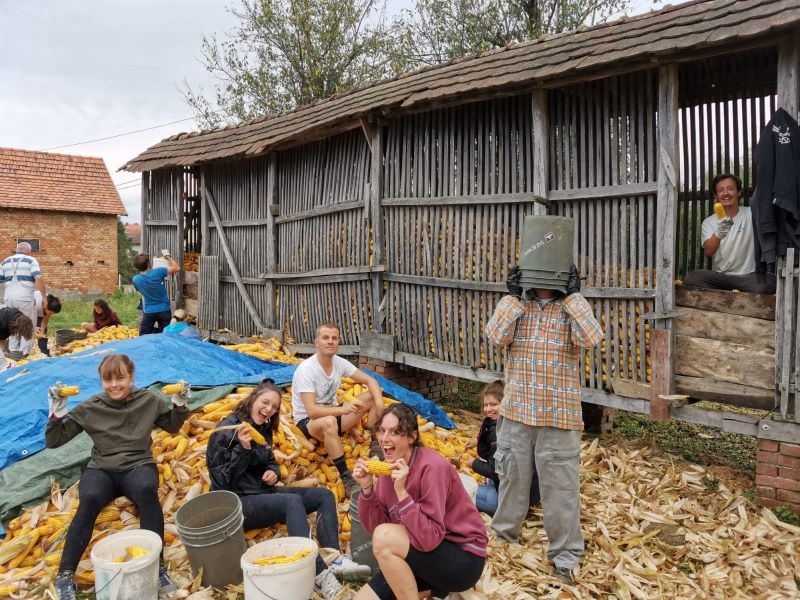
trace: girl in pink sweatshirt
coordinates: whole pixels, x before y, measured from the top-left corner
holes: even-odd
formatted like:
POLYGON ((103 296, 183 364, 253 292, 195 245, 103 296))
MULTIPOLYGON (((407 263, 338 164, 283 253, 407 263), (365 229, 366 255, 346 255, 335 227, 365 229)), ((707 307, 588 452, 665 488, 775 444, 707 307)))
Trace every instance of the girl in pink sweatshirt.
POLYGON ((366 459, 359 459, 353 471, 353 477, 360 487, 359 516, 363 525, 373 535, 373 551, 380 569, 372 580, 357 593, 354 600, 418 599, 420 590, 430 591, 433 598, 444 598, 448 593, 467 590, 475 584, 482 574, 487 552, 487 536, 484 522, 463 486, 457 472, 447 460, 435 451, 421 446, 415 413, 409 406, 398 403, 385 408, 377 423, 376 432, 386 461, 392 464, 392 473, 373 480, 368 471, 366 459))

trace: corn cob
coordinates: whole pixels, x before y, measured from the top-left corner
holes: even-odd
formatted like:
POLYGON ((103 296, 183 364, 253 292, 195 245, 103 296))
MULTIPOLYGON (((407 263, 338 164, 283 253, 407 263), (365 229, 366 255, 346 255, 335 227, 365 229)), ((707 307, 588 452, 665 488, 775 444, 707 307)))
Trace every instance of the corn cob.
POLYGON ((258 431, 249 423, 245 422, 245 426, 246 425, 252 437, 252 441, 258 445, 266 445, 266 440, 262 434, 258 431))
POLYGON ((189 440, 185 437, 181 437, 177 444, 175 448, 174 453, 175 458, 181 458, 184 454, 188 446, 189 440))
POLYGON ((12 583, 8 584, 0 585, 0 597, 9 597, 13 593, 19 591, 19 584, 12 583))
POLYGON ((726 216, 723 205, 720 203, 715 203, 714 206, 714 211, 718 219, 721 220, 725 218, 726 216))
POLYGON ((168 384, 162 387, 162 393, 166 396, 168 396, 182 392, 185 386, 181 383, 175 383, 173 384, 168 384))
POLYGON ((305 557, 309 556, 311 552, 310 549, 304 549, 289 555, 275 555, 254 560, 253 563, 258 566, 277 565, 293 563, 300 560, 305 557))
POLYGON ((371 474, 380 476, 383 475, 390 475, 393 469, 391 464, 383 461, 370 460, 366 462, 368 470, 371 474))
POLYGON ((72 396, 77 395, 80 391, 80 386, 66 386, 62 387, 59 391, 59 396, 64 397, 72 396))
POLYGON ((148 554, 150 550, 137 546, 127 546, 126 550, 129 556, 133 559, 139 558, 148 554))

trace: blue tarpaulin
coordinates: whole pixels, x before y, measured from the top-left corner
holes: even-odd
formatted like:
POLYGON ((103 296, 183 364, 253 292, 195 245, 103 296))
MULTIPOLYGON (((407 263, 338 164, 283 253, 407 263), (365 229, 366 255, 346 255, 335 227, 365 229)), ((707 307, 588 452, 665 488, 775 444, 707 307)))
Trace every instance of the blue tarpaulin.
MULTIPOLYGON (((173 382, 183 379, 198 387, 209 387, 221 385, 258 383, 267 376, 280 385, 290 384, 296 366, 265 361, 239 353, 229 351, 213 344, 180 336, 150 335, 109 343, 71 355, 32 362, 0 374, 0 470, 44 448, 44 434, 48 413, 47 391, 56 381, 81 387, 80 394, 69 399, 69 409, 103 390, 96 369, 105 356, 114 352, 127 354, 136 365, 135 386, 146 387, 158 382, 173 382)), ((436 404, 374 373, 367 372, 377 380, 387 395, 410 405, 422 416, 440 426, 451 429, 456 425, 436 404)))

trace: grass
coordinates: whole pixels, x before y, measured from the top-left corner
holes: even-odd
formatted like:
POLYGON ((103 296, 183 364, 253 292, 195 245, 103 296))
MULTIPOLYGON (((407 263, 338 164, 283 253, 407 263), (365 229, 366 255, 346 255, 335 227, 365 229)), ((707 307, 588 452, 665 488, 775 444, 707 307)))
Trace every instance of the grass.
MULTIPOLYGON (((62 302, 62 311, 51 318, 48 325, 48 331, 53 336, 58 329, 67 329, 78 328, 82 322, 92 322, 93 301, 86 301, 64 298, 62 302)), ((137 308, 140 296, 136 293, 128 293, 118 290, 106 299, 110 306, 117 314, 122 322, 129 327, 136 327, 139 316, 137 308)))

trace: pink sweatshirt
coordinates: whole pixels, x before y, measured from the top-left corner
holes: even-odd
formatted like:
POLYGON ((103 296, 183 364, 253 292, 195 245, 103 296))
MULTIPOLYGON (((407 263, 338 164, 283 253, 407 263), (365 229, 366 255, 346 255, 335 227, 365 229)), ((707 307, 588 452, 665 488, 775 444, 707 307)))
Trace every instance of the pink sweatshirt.
POLYGON ((488 540, 484 523, 476 507, 465 490, 457 472, 447 460, 435 451, 424 447, 414 449, 409 465, 409 472, 406 482, 407 497, 402 502, 398 500, 391 477, 387 476, 378 477, 374 490, 359 497, 359 518, 366 529, 371 533, 382 523, 402 524, 406 527, 412 547, 421 552, 429 552, 439 546, 443 540, 447 540, 478 556, 486 557, 488 540))

